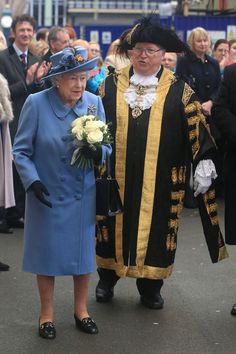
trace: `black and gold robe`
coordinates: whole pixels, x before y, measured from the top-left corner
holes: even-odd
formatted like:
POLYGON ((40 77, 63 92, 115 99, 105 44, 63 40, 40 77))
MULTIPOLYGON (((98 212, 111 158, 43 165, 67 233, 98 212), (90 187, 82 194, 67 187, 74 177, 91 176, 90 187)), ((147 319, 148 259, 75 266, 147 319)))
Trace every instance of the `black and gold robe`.
MULTIPOLYGON (((124 93, 128 87, 132 68, 127 67, 119 73, 108 76, 100 90, 108 122, 112 122, 112 131, 114 138, 112 161, 113 173, 119 183, 121 196, 124 204, 124 214, 104 219, 98 216, 97 229, 97 263, 100 268, 114 269, 119 277, 127 276, 137 278, 162 279, 171 275, 175 256, 180 213, 182 209, 185 190, 185 163, 191 155, 194 166, 203 158, 208 158, 215 148, 214 142, 211 136, 199 103, 192 89, 185 83, 177 78, 168 70, 164 69, 159 80, 156 93, 156 100, 150 109, 144 110, 138 118, 134 119, 130 108, 124 98, 124 93)), ((201 215, 204 220, 203 224, 213 263, 224 258, 227 254, 219 228, 213 189, 199 198, 201 215)))

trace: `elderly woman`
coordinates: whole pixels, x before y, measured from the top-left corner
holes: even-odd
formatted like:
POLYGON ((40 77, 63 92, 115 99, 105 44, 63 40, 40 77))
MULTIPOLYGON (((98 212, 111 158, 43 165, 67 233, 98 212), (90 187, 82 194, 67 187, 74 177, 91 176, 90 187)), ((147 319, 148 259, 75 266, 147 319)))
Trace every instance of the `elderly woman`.
MULTIPOLYGON (((86 304, 89 281, 89 273, 94 271, 95 249, 95 182, 93 167, 81 169, 71 165, 73 150, 72 138, 69 132, 72 123, 75 118, 88 114, 97 116, 104 121, 105 117, 101 99, 85 90, 88 73, 96 64, 97 58, 87 60, 86 50, 80 46, 75 48, 66 48, 62 51, 51 56, 52 66, 46 79, 51 78, 54 87, 29 96, 23 108, 13 150, 16 165, 27 193, 26 202, 24 255, 23 264, 23 270, 37 275, 38 288, 41 302, 41 311, 39 321, 39 336, 49 339, 55 338, 56 332, 53 320, 53 305, 54 277, 61 275, 72 275, 74 282, 74 316, 76 325, 80 330, 92 334, 98 333, 97 326, 88 313, 86 304)), ((110 146, 103 146, 95 151, 83 150, 87 158, 96 160, 96 164, 102 164, 110 150, 110 146)))

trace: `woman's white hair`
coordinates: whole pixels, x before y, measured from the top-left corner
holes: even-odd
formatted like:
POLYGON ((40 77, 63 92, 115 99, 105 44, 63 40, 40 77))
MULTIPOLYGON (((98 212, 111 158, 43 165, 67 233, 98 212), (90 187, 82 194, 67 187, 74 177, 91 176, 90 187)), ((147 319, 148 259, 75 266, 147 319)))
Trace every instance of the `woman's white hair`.
MULTIPOLYGON (((62 73, 59 74, 54 76, 50 78, 50 80, 53 86, 56 87, 57 87, 59 82, 64 74, 62 73)), ((86 71, 86 77, 88 81, 90 75, 90 71, 86 71)), ((67 73, 68 72, 64 73, 67 74, 67 73)))

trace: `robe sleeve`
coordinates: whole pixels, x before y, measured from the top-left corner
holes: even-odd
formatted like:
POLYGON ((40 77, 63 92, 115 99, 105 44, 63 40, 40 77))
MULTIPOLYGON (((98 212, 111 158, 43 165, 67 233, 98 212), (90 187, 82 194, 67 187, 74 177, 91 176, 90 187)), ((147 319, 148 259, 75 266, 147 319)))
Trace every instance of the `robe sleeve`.
MULTIPOLYGON (((193 168, 194 171, 199 161, 209 158, 216 151, 216 145, 214 139, 211 134, 209 126, 206 122, 206 118, 201 111, 201 106, 194 93, 186 83, 185 85, 183 99, 186 120, 187 120, 188 137, 192 155, 193 168)), ((214 188, 211 186, 207 192, 203 194, 199 194, 197 198, 201 220, 206 241, 212 262, 215 263, 223 259, 228 257, 227 251, 222 234, 220 229, 214 188)))

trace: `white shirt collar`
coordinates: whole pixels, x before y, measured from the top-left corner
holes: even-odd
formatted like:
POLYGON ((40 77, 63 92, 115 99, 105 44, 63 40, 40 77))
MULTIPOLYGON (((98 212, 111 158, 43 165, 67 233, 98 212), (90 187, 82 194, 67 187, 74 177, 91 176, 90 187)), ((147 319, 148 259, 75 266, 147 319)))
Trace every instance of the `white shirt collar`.
POLYGON ((15 43, 13 43, 13 46, 15 50, 17 55, 18 55, 18 58, 21 54, 25 54, 26 56, 26 62, 27 60, 28 50, 27 50, 24 52, 23 52, 17 47, 15 43))
POLYGON ((158 83, 158 79, 156 76, 160 70, 162 68, 160 67, 157 72, 151 75, 147 76, 142 75, 138 74, 134 69, 134 74, 132 75, 130 79, 130 83, 134 84, 135 85, 149 86, 150 85, 157 85, 158 83))

